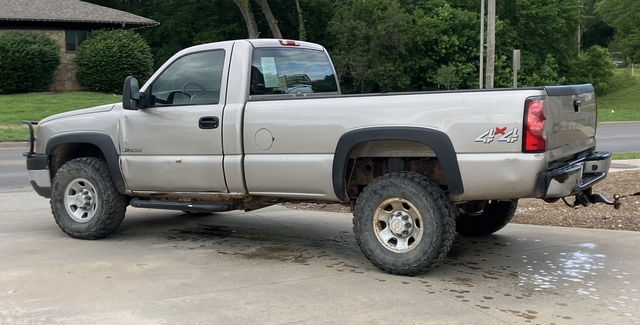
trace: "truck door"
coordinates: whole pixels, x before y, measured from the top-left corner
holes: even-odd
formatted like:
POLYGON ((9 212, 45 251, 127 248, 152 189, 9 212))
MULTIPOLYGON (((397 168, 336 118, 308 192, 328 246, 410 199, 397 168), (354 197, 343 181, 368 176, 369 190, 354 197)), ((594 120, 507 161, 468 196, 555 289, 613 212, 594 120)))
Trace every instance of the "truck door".
POLYGON ((221 133, 223 111, 225 104, 225 83, 228 73, 225 68, 231 54, 231 43, 219 49, 188 53, 173 60, 171 64, 163 66, 163 71, 157 73, 145 92, 150 95, 151 106, 138 110, 126 110, 118 123, 121 155, 121 166, 129 189, 136 191, 207 192, 227 192, 223 169, 223 155, 221 133))

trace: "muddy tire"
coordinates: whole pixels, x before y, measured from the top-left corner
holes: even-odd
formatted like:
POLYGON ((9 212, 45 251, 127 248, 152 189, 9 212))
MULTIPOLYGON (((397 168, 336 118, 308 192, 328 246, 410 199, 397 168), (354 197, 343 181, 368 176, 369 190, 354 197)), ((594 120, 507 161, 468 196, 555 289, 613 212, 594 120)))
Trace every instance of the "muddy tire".
POLYGON ((128 203, 127 197, 119 193, 112 179, 108 166, 103 160, 91 157, 74 159, 67 162, 59 168, 54 177, 52 187, 51 202, 52 212, 56 222, 63 232, 71 237, 81 239, 97 239, 105 237, 115 231, 123 221, 128 203))
POLYGON ((399 172, 385 175, 377 178, 366 187, 356 202, 353 220, 355 236, 361 250, 369 261, 382 270, 391 274, 411 276, 425 272, 439 263, 446 255, 450 249, 455 236, 455 221, 447 199, 442 189, 422 175, 410 172, 399 172))
POLYGON ((467 237, 481 237, 490 235, 504 228, 511 220, 515 214, 518 201, 497 201, 493 200, 488 202, 480 209, 474 209, 467 207, 467 211, 464 206, 460 210, 460 214, 456 219, 456 231, 460 234, 467 237))

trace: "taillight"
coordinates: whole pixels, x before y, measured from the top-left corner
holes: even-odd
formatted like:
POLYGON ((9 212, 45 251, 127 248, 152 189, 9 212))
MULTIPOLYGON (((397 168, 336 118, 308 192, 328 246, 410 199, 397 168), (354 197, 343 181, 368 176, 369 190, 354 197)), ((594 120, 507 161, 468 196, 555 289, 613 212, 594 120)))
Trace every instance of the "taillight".
POLYGON ((544 99, 540 98, 530 98, 526 100, 525 108, 526 106, 525 117, 525 131, 524 152, 538 152, 546 150, 546 140, 544 128, 544 122, 546 118, 544 114, 544 99))
POLYGON ((281 45, 288 46, 300 46, 300 43, 298 41, 290 40, 286 40, 280 39, 279 41, 281 45))

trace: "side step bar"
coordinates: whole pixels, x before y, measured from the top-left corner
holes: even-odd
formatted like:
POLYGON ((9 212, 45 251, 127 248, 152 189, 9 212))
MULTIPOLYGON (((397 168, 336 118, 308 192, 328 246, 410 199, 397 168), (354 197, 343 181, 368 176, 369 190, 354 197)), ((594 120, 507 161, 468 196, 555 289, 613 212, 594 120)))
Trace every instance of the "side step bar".
POLYGON ((195 212, 226 212, 238 209, 238 205, 234 203, 226 204, 209 204, 186 202, 175 202, 156 200, 149 200, 137 198, 133 198, 130 202, 131 207, 155 209, 172 210, 195 212))

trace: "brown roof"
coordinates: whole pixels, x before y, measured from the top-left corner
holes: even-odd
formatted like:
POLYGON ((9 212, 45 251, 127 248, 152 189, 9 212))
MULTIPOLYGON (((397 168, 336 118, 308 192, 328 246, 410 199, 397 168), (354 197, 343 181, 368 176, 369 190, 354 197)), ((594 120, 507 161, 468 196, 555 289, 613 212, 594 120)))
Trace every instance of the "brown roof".
POLYGON ((101 23, 120 24, 144 26, 158 25, 159 23, 153 20, 122 11, 77 0, 0 0, 0 21, 13 21, 54 22, 95 23, 101 23))

